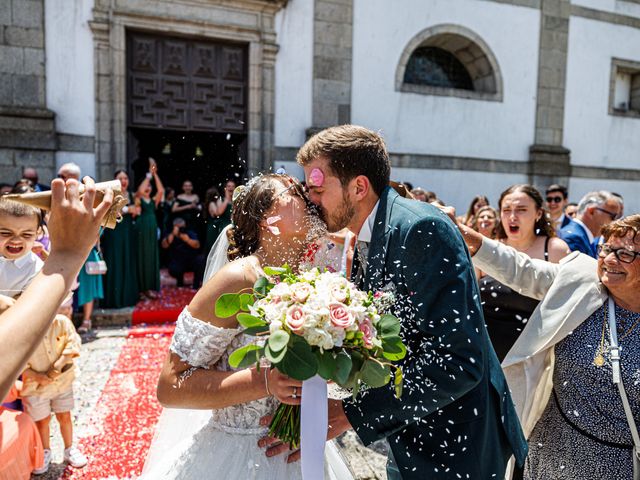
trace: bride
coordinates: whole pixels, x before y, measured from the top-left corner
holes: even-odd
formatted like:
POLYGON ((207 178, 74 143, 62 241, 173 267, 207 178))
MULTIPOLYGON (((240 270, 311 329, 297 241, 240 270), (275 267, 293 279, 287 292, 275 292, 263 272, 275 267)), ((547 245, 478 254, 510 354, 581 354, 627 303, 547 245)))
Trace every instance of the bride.
MULTIPOLYGON (((323 224, 313 212, 300 184, 290 176, 270 174, 254 178, 234 199, 232 225, 227 234, 229 247, 223 238, 214 248, 213 268, 219 270, 202 288, 179 316, 169 353, 164 363, 158 385, 158 399, 165 408, 143 470, 142 479, 203 479, 207 478, 246 479, 301 479, 300 463, 286 463, 282 457, 267 458, 257 442, 268 430, 259 423, 261 418, 272 413, 280 402, 299 406, 302 383, 285 376, 275 369, 253 367, 235 370, 228 364, 228 357, 234 350, 254 341, 255 337, 245 336, 235 317, 225 319, 216 317, 214 311, 215 301, 220 295, 251 288, 258 278, 265 275, 262 265, 299 265, 312 238, 324 233, 323 224)), ((351 474, 332 443, 327 443, 324 478, 351 479, 351 474)))

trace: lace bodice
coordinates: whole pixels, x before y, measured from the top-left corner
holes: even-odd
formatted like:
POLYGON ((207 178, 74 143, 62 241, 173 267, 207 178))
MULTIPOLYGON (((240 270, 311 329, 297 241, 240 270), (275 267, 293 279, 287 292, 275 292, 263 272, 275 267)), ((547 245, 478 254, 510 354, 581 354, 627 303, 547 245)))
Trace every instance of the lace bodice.
MULTIPOLYGON (((195 367, 225 371, 233 370, 228 361, 229 355, 237 349, 256 341, 255 337, 242 334, 242 326, 235 329, 220 328, 202 321, 192 316, 186 306, 178 318, 170 350, 179 356, 181 360, 195 367)), ((277 401, 272 396, 258 400, 215 410, 213 411, 212 420, 214 426, 230 433, 240 433, 255 434, 265 430, 259 426, 260 418, 273 412, 277 405, 277 401)))

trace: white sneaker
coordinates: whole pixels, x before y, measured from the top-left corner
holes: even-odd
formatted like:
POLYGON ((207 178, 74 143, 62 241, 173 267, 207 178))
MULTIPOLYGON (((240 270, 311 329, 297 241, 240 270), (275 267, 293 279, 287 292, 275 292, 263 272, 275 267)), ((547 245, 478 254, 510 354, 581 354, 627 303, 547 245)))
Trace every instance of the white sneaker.
POLYGON ((49 449, 44 449, 44 458, 43 467, 39 468, 33 470, 32 473, 36 475, 40 475, 45 473, 48 471, 51 461, 52 457, 51 450, 49 449))
POLYGON ((75 468, 82 468, 88 463, 88 459, 82 453, 78 448, 72 445, 70 448, 64 450, 64 461, 70 465, 75 468))

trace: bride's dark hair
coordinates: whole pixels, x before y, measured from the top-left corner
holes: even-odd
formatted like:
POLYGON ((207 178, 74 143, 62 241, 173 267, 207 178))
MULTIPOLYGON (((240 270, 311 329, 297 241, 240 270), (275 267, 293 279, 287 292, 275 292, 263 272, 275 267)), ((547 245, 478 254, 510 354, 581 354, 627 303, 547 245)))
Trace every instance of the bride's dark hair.
POLYGON ((265 174, 253 179, 245 186, 238 187, 234 195, 232 217, 232 226, 227 232, 229 243, 227 254, 229 261, 250 255, 258 249, 260 238, 260 223, 264 218, 265 214, 273 205, 277 194, 281 193, 283 185, 291 193, 304 199, 308 207, 310 204, 298 179, 286 175, 276 174, 265 174))

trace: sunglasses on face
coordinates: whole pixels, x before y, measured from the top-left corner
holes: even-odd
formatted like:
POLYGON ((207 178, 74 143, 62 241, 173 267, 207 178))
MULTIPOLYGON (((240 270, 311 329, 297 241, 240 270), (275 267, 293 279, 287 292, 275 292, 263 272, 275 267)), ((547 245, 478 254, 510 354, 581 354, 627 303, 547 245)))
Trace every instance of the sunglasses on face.
POLYGON ((635 252, 624 247, 618 248, 613 248, 607 244, 600 244, 597 249, 599 257, 604 258, 613 253, 620 262, 629 264, 633 262, 636 258, 636 257, 640 256, 640 252, 635 252))
POLYGON ((546 202, 549 203, 560 203, 563 201, 563 197, 559 197, 553 196, 555 197, 546 197, 546 202))

